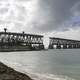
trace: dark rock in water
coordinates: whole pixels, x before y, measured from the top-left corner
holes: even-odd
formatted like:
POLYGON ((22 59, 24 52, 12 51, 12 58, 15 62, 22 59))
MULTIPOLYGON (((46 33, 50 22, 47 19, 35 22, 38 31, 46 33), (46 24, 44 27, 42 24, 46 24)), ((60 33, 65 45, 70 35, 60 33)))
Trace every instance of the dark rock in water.
POLYGON ((0 62, 0 80, 32 80, 30 77, 23 73, 16 71, 13 69, 0 62))

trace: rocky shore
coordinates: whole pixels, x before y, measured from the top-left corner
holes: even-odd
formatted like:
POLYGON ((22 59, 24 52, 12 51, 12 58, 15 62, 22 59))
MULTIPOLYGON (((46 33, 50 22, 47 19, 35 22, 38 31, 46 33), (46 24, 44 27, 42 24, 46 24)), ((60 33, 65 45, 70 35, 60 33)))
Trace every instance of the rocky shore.
POLYGON ((23 73, 17 71, 12 68, 7 66, 1 62, 0 63, 0 80, 32 80, 30 77, 23 73))

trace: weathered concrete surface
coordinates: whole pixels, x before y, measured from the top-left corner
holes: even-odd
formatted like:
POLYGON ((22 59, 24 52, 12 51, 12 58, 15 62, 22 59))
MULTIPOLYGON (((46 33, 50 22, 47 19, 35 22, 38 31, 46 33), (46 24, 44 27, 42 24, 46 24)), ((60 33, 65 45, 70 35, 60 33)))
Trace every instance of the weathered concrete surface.
POLYGON ((13 69, 0 62, 0 80, 32 80, 30 77, 23 73, 16 71, 13 69))

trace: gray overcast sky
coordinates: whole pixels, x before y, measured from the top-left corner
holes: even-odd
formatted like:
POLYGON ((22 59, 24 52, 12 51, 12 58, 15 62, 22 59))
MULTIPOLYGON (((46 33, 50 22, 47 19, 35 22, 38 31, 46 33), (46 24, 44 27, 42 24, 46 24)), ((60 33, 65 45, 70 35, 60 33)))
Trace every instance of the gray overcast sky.
POLYGON ((26 32, 40 32, 53 34, 54 32, 55 31, 56 31, 55 34, 57 33, 57 34, 59 33, 64 34, 65 32, 65 36, 68 32, 69 34, 73 29, 74 33, 75 31, 77 32, 76 35, 79 33, 80 25, 80 0, 0 0, 0 27, 2 27, 1 29, 5 27, 6 25, 7 27, 10 31, 22 31, 24 30, 26 32))

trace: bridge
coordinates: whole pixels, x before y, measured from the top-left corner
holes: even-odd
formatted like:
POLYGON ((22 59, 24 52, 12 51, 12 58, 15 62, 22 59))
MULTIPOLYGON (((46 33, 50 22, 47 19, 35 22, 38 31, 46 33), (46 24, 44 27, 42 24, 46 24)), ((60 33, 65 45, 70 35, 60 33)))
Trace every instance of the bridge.
POLYGON ((7 48, 21 49, 26 49, 24 50, 31 49, 37 49, 35 50, 40 49, 44 49, 43 40, 43 36, 42 35, 28 34, 24 33, 26 32, 19 33, 9 32, 5 31, 8 29, 4 28, 4 32, 0 32, 0 49, 7 48))
POLYGON ((80 41, 76 40, 67 39, 61 38, 50 37, 49 40, 49 49, 71 49, 76 48, 74 49, 79 48, 80 48, 80 41))

